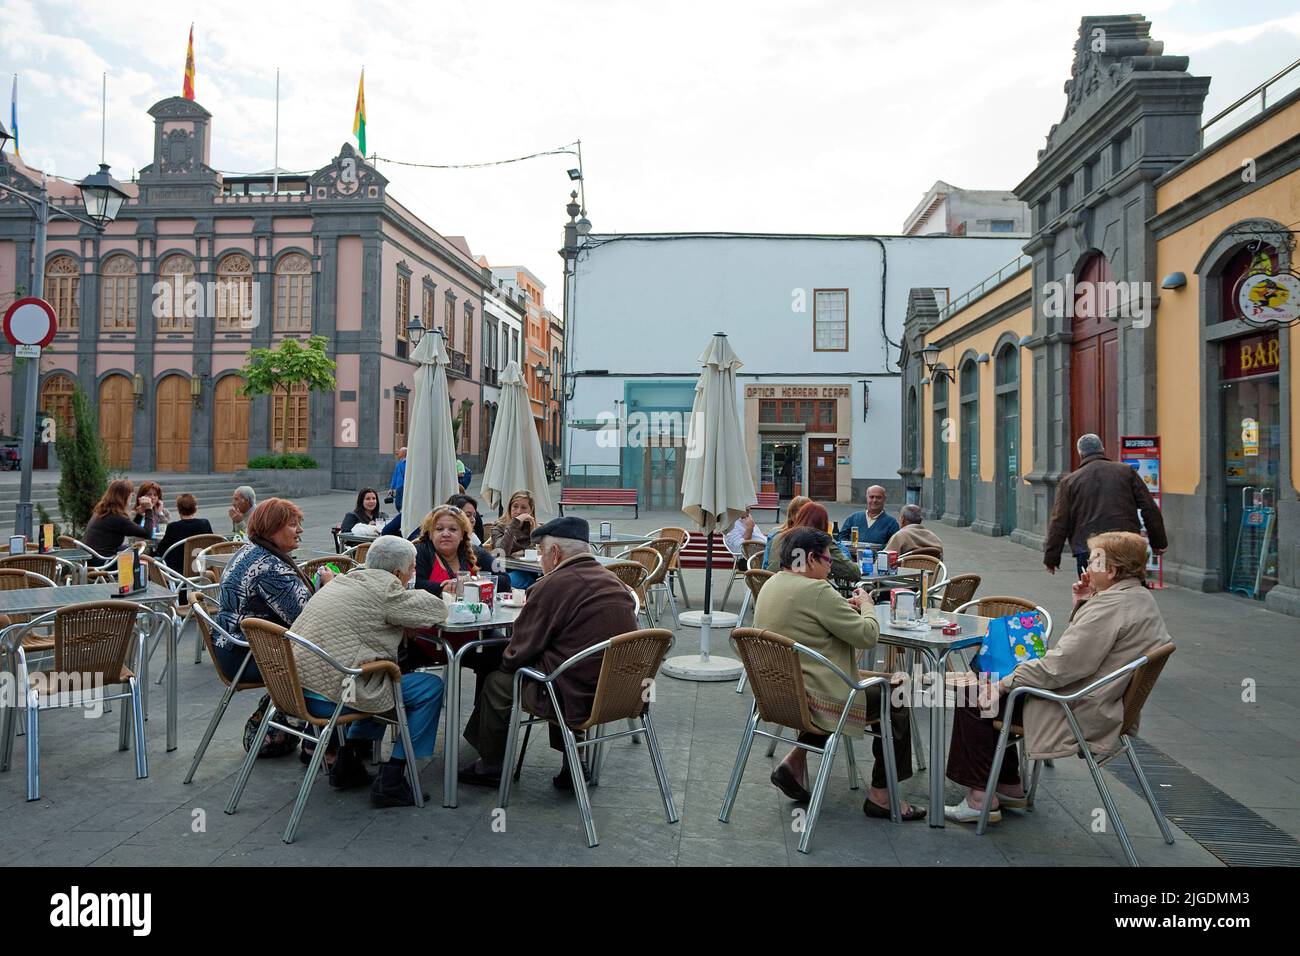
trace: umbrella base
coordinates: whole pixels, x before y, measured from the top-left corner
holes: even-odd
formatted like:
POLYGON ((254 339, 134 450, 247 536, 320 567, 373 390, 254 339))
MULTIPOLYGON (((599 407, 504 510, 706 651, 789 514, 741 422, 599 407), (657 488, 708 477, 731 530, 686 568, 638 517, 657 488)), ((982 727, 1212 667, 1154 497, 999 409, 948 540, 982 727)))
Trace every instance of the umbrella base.
POLYGON ((743 671, 743 666, 739 661, 728 657, 711 655, 707 661, 700 655, 683 655, 666 659, 660 669, 660 673, 677 679, 693 681, 735 681, 743 671))
MULTIPOLYGON (((720 629, 729 630, 739 626, 740 620, 739 615, 733 613, 714 610, 711 615, 710 623, 711 629, 720 629)), ((686 627, 703 627, 704 610, 683 612, 677 616, 680 625, 686 627)))

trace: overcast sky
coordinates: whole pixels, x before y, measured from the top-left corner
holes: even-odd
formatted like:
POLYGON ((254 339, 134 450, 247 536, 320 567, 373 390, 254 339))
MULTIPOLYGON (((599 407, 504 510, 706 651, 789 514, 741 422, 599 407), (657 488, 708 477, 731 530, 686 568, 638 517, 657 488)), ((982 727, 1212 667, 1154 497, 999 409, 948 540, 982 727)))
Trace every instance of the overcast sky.
MULTIPOLYGON (((582 140, 589 217, 596 231, 900 232, 906 216, 936 178, 969 188, 1012 188, 1031 170, 1050 126, 1061 118, 1079 18, 1114 6, 1107 2, 862 2, 858 0, 653 0, 538 0, 451 2, 106 3, 0 0, 0 102, 17 72, 22 151, 27 161, 77 179, 94 169, 99 157, 101 73, 108 73, 107 160, 122 180, 152 159, 150 104, 181 92, 187 32, 194 20, 198 101, 213 114, 212 165, 225 171, 263 171, 273 166, 275 69, 281 68, 280 165, 289 170, 311 170, 328 163, 351 133, 358 74, 365 65, 369 151, 383 157, 427 163, 467 163, 508 158, 582 140)), ((523 263, 548 283, 548 305, 558 313, 561 238, 572 157, 553 156, 491 169, 433 172, 378 163, 396 197, 443 234, 462 236, 494 265, 523 263)), ((1139 5, 1168 54, 1189 54, 1191 72, 1213 77, 1205 119, 1300 56, 1300 2, 1153 0, 1139 5)), ((1300 85, 1299 69, 1285 88, 1300 85)))

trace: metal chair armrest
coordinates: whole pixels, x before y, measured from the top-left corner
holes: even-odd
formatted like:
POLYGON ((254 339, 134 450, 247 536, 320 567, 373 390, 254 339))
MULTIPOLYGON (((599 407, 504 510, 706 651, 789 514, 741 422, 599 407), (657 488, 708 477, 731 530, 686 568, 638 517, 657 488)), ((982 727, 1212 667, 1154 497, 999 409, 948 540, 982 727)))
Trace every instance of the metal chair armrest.
POLYGON ((1081 689, 1065 696, 1042 688, 1026 686, 1015 686, 1008 695, 1008 699, 1013 705, 1015 697, 1022 695, 1034 696, 1060 703, 1071 703, 1124 676, 1130 674, 1148 662, 1147 656, 1143 656, 1102 677, 1081 689))
POLYGON ((226 640, 235 645, 247 649, 251 646, 248 642, 231 634, 217 623, 199 603, 193 601, 189 606, 191 613, 196 614, 205 621, 214 633, 218 634, 226 640))
POLYGON ((400 683, 401 677, 401 671, 396 662, 389 660, 375 660, 364 663, 360 666, 360 670, 361 674, 379 673, 387 673, 390 678, 395 682, 400 683))
POLYGON ((305 648, 315 654, 338 671, 355 676, 363 673, 362 667, 352 668, 344 665, 331 655, 312 642, 286 629, 284 636, 291 641, 305 648))

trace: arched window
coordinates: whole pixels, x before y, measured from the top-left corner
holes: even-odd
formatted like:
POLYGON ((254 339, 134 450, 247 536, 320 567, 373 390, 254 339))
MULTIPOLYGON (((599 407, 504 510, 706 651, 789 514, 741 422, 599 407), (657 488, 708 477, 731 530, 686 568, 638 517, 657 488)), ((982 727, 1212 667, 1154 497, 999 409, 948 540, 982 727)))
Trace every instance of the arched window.
POLYGON ((244 254, 228 254, 221 259, 217 269, 216 312, 216 331, 237 331, 251 328, 253 313, 253 270, 251 261, 244 254))
POLYGON ((136 315, 138 307, 138 288, 136 264, 128 255, 116 254, 104 259, 101 269, 100 327, 102 331, 111 332, 134 331, 136 327, 136 315))
POLYGON ((55 438, 62 437, 70 438, 75 436, 75 420, 72 413, 72 399, 75 389, 75 380, 66 374, 55 374, 48 377, 41 387, 40 409, 54 419, 56 428, 55 438))
POLYGON ((161 287, 157 291, 155 302, 155 314, 157 318, 159 332, 192 332, 194 325, 194 308, 187 308, 187 301, 192 305, 199 305, 198 298, 190 302, 195 267, 192 259, 182 254, 172 254, 163 259, 157 270, 157 280, 161 287))
POLYGON ((79 320, 80 316, 79 295, 80 265, 71 255, 60 255, 49 260, 46 266, 44 289, 44 298, 54 307, 57 319, 57 331, 62 332, 74 332, 79 330, 79 320))
POLYGON ((293 253, 282 257, 277 266, 275 280, 275 308, 274 331, 310 332, 312 325, 312 269, 310 260, 304 255, 293 253))

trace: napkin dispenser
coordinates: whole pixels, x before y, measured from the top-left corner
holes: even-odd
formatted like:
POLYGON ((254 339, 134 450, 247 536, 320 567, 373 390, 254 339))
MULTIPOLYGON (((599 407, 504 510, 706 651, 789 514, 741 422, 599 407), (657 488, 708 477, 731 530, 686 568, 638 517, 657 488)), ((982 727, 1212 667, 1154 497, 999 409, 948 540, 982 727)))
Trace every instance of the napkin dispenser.
POLYGON ((915 619, 918 605, 916 592, 906 588, 895 588, 890 590, 890 620, 895 623, 902 622, 910 622, 915 619))
POLYGON ((495 592, 495 581, 489 577, 472 578, 465 582, 461 600, 465 602, 486 604, 491 609, 495 592))
POLYGON ((886 574, 891 570, 889 560, 889 552, 881 550, 875 553, 875 572, 878 574, 886 574))

